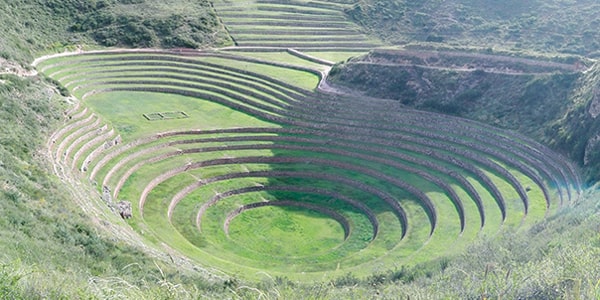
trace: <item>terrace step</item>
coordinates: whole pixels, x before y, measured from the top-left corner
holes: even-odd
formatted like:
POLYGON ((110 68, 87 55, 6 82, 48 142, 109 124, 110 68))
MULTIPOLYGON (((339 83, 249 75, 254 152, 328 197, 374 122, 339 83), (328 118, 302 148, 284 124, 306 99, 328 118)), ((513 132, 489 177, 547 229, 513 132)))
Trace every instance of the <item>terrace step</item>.
POLYGON ((248 27, 230 28, 229 30, 232 35, 252 34, 255 35, 267 35, 265 36, 273 35, 296 36, 302 36, 306 35, 310 36, 331 35, 357 35, 361 33, 353 29, 343 28, 328 28, 325 30, 318 28, 312 28, 308 27, 302 28, 291 28, 282 26, 278 27, 272 26, 274 27, 265 26, 264 28, 260 28, 257 26, 251 27, 253 28, 248 27))
MULTIPOLYGON (((96 134, 103 133, 99 135, 88 141, 77 151, 73 157, 72 162, 71 168, 75 169, 77 164, 83 155, 94 147, 102 143, 102 147, 106 147, 108 140, 116 134, 114 128, 111 128, 111 130, 103 130, 96 134)), ((81 164, 80 170, 85 172, 87 169, 87 165, 86 160, 89 161, 92 159, 92 155, 93 151, 88 154, 88 155, 81 164)), ((110 142, 113 143, 112 139, 110 142)))
POLYGON ((322 47, 326 48, 337 47, 358 48, 365 49, 378 47, 381 43, 371 41, 358 31, 359 27, 345 17, 344 10, 352 5, 344 1, 291 1, 269 0, 258 0, 252 3, 241 1, 217 1, 214 6, 238 46, 255 46, 293 48, 317 48, 322 47), (339 36, 332 39, 325 39, 324 36, 339 36), (278 39, 268 40, 271 36, 280 36, 278 39), (252 37, 252 35, 265 37, 259 39, 252 37), (345 39, 339 37, 343 36, 355 36, 345 39), (308 37, 313 39, 303 38, 308 37))
POLYGON ((326 42, 314 41, 303 43, 296 42, 290 41, 260 41, 256 42, 249 40, 250 41, 239 42, 238 45, 242 47, 259 47, 263 46, 272 47, 286 48, 307 49, 316 49, 310 47, 319 47, 322 51, 326 50, 320 47, 320 46, 336 48, 357 49, 362 49, 356 51, 365 51, 365 49, 369 49, 374 48, 380 46, 377 44, 366 42, 353 42, 339 41, 341 42, 334 41, 326 42))
POLYGON ((297 20, 316 21, 320 21, 324 20, 329 21, 340 21, 349 22, 342 14, 328 15, 302 14, 296 13, 281 13, 279 14, 267 13, 256 11, 251 12, 229 11, 221 11, 221 17, 227 19, 238 19, 255 20, 259 19, 272 20, 297 20))
MULTIPOLYGON (((380 259, 391 257, 399 261, 422 254, 429 257, 429 250, 454 244, 459 248, 483 230, 495 230, 507 222, 515 224, 534 210, 541 211, 568 198, 576 191, 563 186, 577 186, 578 175, 570 164, 539 144, 518 135, 462 119, 409 110, 385 101, 374 101, 310 91, 245 68, 249 65, 286 69, 294 66, 225 53, 209 53, 173 50, 169 52, 147 51, 137 54, 122 51, 100 54, 88 54, 53 63, 52 72, 61 78, 61 83, 94 101, 90 95, 118 91, 139 91, 186 95, 217 103, 276 124, 283 128, 251 127, 172 131, 151 134, 106 148, 103 143, 114 140, 115 133, 107 130, 95 135, 99 119, 87 112, 69 123, 62 132, 54 152, 66 149, 69 155, 59 163, 90 169, 89 177, 111 187, 114 198, 138 199, 136 221, 150 227, 178 223, 167 231, 175 236, 200 226, 201 211, 214 214, 219 205, 238 205, 215 219, 226 224, 235 214, 257 202, 252 198, 267 195, 286 201, 286 195, 292 194, 302 203, 319 200, 324 208, 331 209, 345 218, 350 215, 321 199, 331 198, 350 207, 361 219, 348 218, 347 238, 352 240, 353 220, 362 220, 372 237, 363 248, 389 246, 380 259), (409 254, 398 254, 397 248, 409 254)), ((367 268, 371 259, 365 259, 359 265, 367 268)), ((353 253, 337 262, 352 261, 353 253)), ((298 69, 320 75, 318 70, 298 69)), ((305 38, 297 35, 298 42, 305 38)))
POLYGON ((102 124, 100 118, 97 118, 95 122, 82 128, 74 133, 73 135, 77 134, 79 136, 71 142, 65 151, 64 157, 64 161, 65 165, 69 165, 73 158, 72 153, 82 145, 91 139, 98 134, 99 134, 106 130, 109 127, 105 124, 102 124))
POLYGON ((59 161, 63 161, 66 155, 65 150, 75 138, 83 131, 89 126, 94 126, 94 122, 99 122, 96 114, 90 113, 87 118, 68 124, 70 125, 65 126, 66 130, 64 132, 63 138, 56 149, 55 154, 55 158, 59 161))

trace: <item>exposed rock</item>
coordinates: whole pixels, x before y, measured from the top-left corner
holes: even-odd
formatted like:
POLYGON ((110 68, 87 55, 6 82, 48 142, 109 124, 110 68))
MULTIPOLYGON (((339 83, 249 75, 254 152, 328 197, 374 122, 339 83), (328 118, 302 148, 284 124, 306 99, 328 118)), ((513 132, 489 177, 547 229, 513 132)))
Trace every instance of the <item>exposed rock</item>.
POLYGON ((112 198, 110 189, 106 186, 103 186, 102 199, 105 202, 110 205, 112 202, 112 198))
POLYGON ((588 166, 594 155, 598 155, 599 152, 600 154, 600 133, 597 133, 593 138, 589 139, 586 145, 585 151, 584 154, 584 166, 588 166))
POLYGON ((110 140, 106 141, 104 145, 104 149, 106 150, 121 143, 122 141, 122 139, 120 135, 119 135, 112 140, 110 140))
POLYGON ((132 207, 131 202, 127 201, 119 201, 115 206, 120 216, 124 219, 128 219, 132 217, 132 207))
POLYGON ((600 116, 600 88, 596 87, 593 92, 593 97, 588 111, 592 117, 593 118, 595 119, 599 114, 600 116))
POLYGON ((96 131, 96 134, 100 135, 100 134, 108 128, 108 126, 109 125, 105 124, 100 128, 99 127, 96 131))

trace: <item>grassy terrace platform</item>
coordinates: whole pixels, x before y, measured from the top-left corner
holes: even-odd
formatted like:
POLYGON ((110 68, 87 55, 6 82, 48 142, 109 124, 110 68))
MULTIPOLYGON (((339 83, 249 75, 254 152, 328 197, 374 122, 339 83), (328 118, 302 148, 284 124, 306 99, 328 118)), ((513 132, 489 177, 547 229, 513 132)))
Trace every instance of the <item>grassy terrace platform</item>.
POLYGON ((347 19, 344 14, 344 9, 351 7, 353 1, 289 1, 267 0, 245 1, 218 0, 213 3, 216 11, 220 16, 229 32, 234 38, 236 46, 298 48, 296 49, 354 49, 354 51, 366 50, 380 46, 380 42, 361 33, 359 27, 347 19))
MULTIPOLYGON (((163 244, 203 265, 248 278, 261 277, 260 272, 307 280, 323 279, 351 272, 359 276, 457 254, 479 235, 493 235, 503 226, 527 227, 576 198, 580 190, 578 173, 568 161, 526 137, 467 120, 401 108, 391 101, 375 101, 319 92, 316 88, 329 63, 287 52, 112 51, 50 58, 39 63, 36 68, 65 85, 81 102, 69 112, 70 120, 49 141, 59 174, 85 184, 94 184, 106 202, 131 201, 135 210, 129 224, 157 248, 163 244), (149 120, 143 116, 161 112, 184 112, 187 117, 149 120)), ((317 17, 308 11, 323 11, 336 16, 330 24, 344 23, 337 12, 346 2, 293 2, 259 1, 245 8, 253 18, 270 18, 270 11, 301 11, 307 22, 317 17)), ((241 17, 240 2, 224 2, 214 4, 227 23, 227 15, 241 17)), ((304 41, 299 37, 290 37, 295 43, 304 41)))

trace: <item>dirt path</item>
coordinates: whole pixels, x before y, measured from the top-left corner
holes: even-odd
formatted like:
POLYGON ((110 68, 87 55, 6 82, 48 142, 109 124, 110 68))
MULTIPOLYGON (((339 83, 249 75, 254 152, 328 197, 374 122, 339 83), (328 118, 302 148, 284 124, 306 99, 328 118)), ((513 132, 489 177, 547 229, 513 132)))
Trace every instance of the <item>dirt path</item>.
POLYGON ((393 99, 377 98, 366 95, 360 91, 345 87, 341 86, 335 86, 330 84, 327 80, 328 75, 331 70, 331 66, 325 70, 321 72, 322 76, 320 81, 316 89, 319 92, 325 94, 336 95, 355 98, 360 98, 364 100, 371 101, 388 101, 397 105, 405 106, 404 105, 393 99))
POLYGON ((33 69, 29 70, 14 62, 6 60, 7 59, 1 58, 0 59, 0 75, 6 74, 10 74, 15 75, 21 77, 30 77, 38 75, 38 74, 37 70, 33 69))

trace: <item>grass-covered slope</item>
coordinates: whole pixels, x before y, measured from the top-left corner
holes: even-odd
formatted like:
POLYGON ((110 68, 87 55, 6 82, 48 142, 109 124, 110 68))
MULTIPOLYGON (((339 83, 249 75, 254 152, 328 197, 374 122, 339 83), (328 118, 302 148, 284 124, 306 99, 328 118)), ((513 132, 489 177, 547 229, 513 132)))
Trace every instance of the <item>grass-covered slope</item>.
POLYGON ((600 272, 597 268, 598 246, 598 207, 593 200, 598 198, 597 193, 587 193, 578 205, 565 209, 561 213, 538 224, 529 231, 517 233, 511 231, 478 242, 456 258, 413 268, 399 268, 390 272, 377 272, 362 280, 350 273, 325 283, 304 284, 278 277, 260 282, 245 282, 234 279, 206 285, 203 279, 184 276, 159 260, 149 258, 139 251, 103 235, 76 204, 63 184, 59 183, 40 151, 45 151, 45 140, 51 128, 68 120, 61 112, 73 109, 43 83, 14 77, 3 77, 0 95, 2 103, 0 142, 1 213, 0 232, 2 236, 0 282, 2 299, 86 298, 107 299, 193 299, 202 298, 267 299, 296 298, 315 299, 368 298, 375 294, 391 298, 405 297, 434 299, 490 297, 500 295, 506 298, 563 298, 572 297, 591 298, 598 297, 597 283, 600 272))
POLYGON ((451 0, 453 1, 363 0, 358 2, 352 8, 346 10, 346 14, 373 34, 393 44, 420 43, 429 42, 441 45, 448 44, 458 46, 511 49, 518 51, 558 52, 593 56, 597 55, 599 35, 597 30, 600 7, 595 0, 575 1, 562 1, 556 0, 548 1, 536 0, 520 1, 516 0, 506 1, 493 1, 451 0))
POLYGON ((429 262, 440 257, 456 255, 479 235, 493 235, 504 226, 529 226, 579 197, 578 172, 564 159, 528 138, 463 119, 402 108, 387 100, 368 102, 358 98, 311 92, 318 83, 320 70, 217 52, 112 51, 50 58, 36 62, 38 69, 63 85, 76 97, 85 101, 69 113, 70 121, 52 137, 51 152, 60 174, 74 181, 93 182, 108 204, 124 199, 133 202, 133 227, 155 245, 165 244, 202 264, 247 278, 256 278, 258 270, 303 281, 336 277, 351 272, 363 278, 374 272, 429 262), (182 119, 162 119, 178 112, 182 119), (332 230, 319 232, 315 223, 332 230))
POLYGON ((330 82, 365 95, 395 100, 407 106, 470 118, 493 125, 518 131, 533 137, 568 155, 586 171, 586 182, 594 183, 598 178, 598 166, 600 162, 597 155, 598 141, 598 104, 596 88, 598 81, 598 65, 585 59, 574 57, 564 57, 529 59, 478 53, 465 53, 441 51, 411 50, 375 50, 366 55, 335 65, 327 78, 330 82))
POLYGON ((381 42, 362 33, 360 27, 355 24, 344 15, 344 10, 349 9, 354 1, 307 1, 303 0, 295 1, 264 0, 246 1, 218 0, 214 2, 214 7, 234 40, 236 46, 245 47, 273 47, 292 48, 321 51, 364 51, 379 46, 381 42))
POLYGON ((170 284, 169 278, 179 277, 188 290, 194 290, 193 286, 201 287, 206 297, 211 297, 210 286, 220 289, 221 283, 213 284, 186 271, 176 269, 159 259, 153 258, 139 248, 106 235, 116 228, 106 222, 106 215, 95 217, 74 201, 93 201, 94 195, 83 192, 74 195, 54 174, 46 158, 43 142, 49 135, 50 131, 66 119, 62 112, 69 107, 54 90, 38 78, 21 78, 14 76, 2 76, 0 87, 0 213, 2 217, 0 223, 1 248, 0 265, 0 297, 4 299, 48 299, 94 297, 107 299, 119 295, 131 298, 141 298, 154 294, 156 298, 176 297, 183 289, 172 286, 156 284, 162 280, 166 284, 170 284), (130 289, 130 284, 136 284, 136 289, 130 289))
POLYGON ((373 97, 395 100, 410 107, 465 117, 539 137, 556 119, 560 118, 569 104, 566 100, 582 74, 583 68, 578 68, 576 63, 556 63, 549 61, 524 59, 484 54, 418 50, 375 50, 367 54, 336 65, 330 73, 328 78, 331 83, 346 87, 373 97))
POLYGON ((33 53, 61 51, 65 49, 74 49, 79 46, 96 44, 104 46, 143 47, 177 47, 194 48, 229 44, 229 38, 208 1, 184 1, 130 0, 126 1, 108 0, 96 1, 52 0, 48 1, 36 0, 1 0, 0 5, 0 24, 2 31, 0 38, 0 57, 13 59, 24 63, 32 60, 33 53))
MULTIPOLYGON (((216 16, 206 1, 103 0, 69 1, 0 1, 0 193, 0 298, 5 299, 220 299, 362 299, 375 297, 420 299, 531 298, 599 298, 597 193, 592 188, 579 198, 579 173, 567 160, 521 134, 462 119, 408 109, 394 102, 313 91, 324 73, 334 62, 389 41, 443 41, 446 37, 431 35, 406 40, 389 38, 393 16, 400 13, 390 6, 428 9, 437 2, 382 1, 360 20, 355 13, 375 2, 338 0, 330 1, 214 1, 216 16), (48 59, 37 65, 44 75, 19 67, 48 52, 103 46, 180 48, 169 52, 160 50, 96 52, 48 59), (241 46, 222 52, 199 52, 181 48, 224 45, 229 41, 226 29, 241 46), (121 220, 116 203, 122 199, 133 203, 133 219, 121 220), (373 31, 372 23, 384 24, 377 39, 359 28, 349 18, 373 31), (387 16, 373 23, 370 16, 387 16)), ((584 161, 594 161, 599 138, 593 136, 598 107, 595 95, 596 67, 575 79, 568 112, 555 123, 551 145, 566 152, 577 148, 584 161), (578 135, 588 135, 594 143, 582 143, 578 135)), ((457 7, 499 22, 521 9, 521 3, 482 1, 462 8, 447 0, 438 15, 452 14, 457 7), (494 7, 508 3, 515 6, 497 12, 494 7)), ((552 94, 564 92, 554 84, 543 65, 519 64, 534 75, 527 83, 490 77, 520 92, 522 85, 552 94)), ((558 13, 548 12, 540 23, 572 26, 556 17, 588 4, 581 1, 558 13)), ((491 34, 488 43, 470 44, 475 40, 458 36, 456 43, 496 48, 499 36, 491 34)), ((422 14, 423 20, 442 26, 432 15, 422 14)), ((545 52, 571 46, 550 43, 545 52)), ((582 39, 585 54, 592 40, 582 39)), ((430 60, 427 72, 440 67, 430 60)), ((442 85, 449 90, 457 88, 447 81, 442 85)), ((337 91, 322 83, 327 92, 337 91)))

